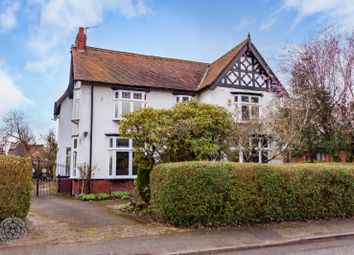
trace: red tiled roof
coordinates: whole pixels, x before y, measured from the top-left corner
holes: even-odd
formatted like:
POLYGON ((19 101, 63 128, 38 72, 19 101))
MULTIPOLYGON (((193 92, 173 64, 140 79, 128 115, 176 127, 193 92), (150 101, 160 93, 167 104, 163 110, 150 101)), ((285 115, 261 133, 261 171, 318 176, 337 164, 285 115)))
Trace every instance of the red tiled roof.
POLYGON ((247 39, 246 39, 232 49, 221 57, 209 65, 209 67, 205 76, 201 82, 201 83, 198 89, 202 89, 212 84, 225 69, 241 50, 247 43, 247 39))
MULTIPOLYGON (((115 51, 91 47, 86 47, 86 51, 78 51, 76 47, 72 47, 72 74, 71 78, 74 80, 88 81, 106 84, 133 86, 151 88, 197 92, 206 88, 213 84, 217 79, 229 65, 234 58, 241 52, 250 40, 250 36, 221 57, 210 64, 200 62, 170 58, 115 51)), ((69 86, 67 90, 61 98, 55 103, 54 110, 54 114, 56 117, 59 113, 61 102, 69 93, 69 86)))
POLYGON ((99 48, 87 47, 86 52, 79 52, 76 48, 72 48, 73 64, 73 70, 74 80, 92 81, 112 84, 129 85, 133 86, 172 89, 191 91, 195 91, 203 77, 208 67, 208 64, 199 62, 152 56, 100 49, 99 48))

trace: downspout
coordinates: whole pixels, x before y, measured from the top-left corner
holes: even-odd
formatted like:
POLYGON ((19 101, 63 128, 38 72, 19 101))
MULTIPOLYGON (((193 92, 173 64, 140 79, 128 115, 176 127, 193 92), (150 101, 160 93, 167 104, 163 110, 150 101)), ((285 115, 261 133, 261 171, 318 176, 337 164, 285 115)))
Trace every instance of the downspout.
POLYGON ((89 168, 91 173, 89 174, 91 175, 89 179, 89 193, 91 193, 92 189, 92 184, 91 180, 92 176, 92 145, 93 133, 92 135, 93 129, 93 101, 94 91, 94 87, 95 86, 91 85, 91 99, 90 104, 91 102, 90 109, 90 135, 89 140, 90 138, 89 156, 89 168))

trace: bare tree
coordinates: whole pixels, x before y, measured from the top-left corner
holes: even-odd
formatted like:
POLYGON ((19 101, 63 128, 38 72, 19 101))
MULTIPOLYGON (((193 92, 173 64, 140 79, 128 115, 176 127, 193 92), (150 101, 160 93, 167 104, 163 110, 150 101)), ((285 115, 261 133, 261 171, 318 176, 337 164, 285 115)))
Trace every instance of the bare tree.
POLYGON ((354 89, 353 85, 354 55, 354 33, 344 36, 325 31, 321 33, 313 40, 298 47, 289 48, 288 53, 282 62, 283 70, 288 76, 290 85, 289 96, 278 100, 269 112, 269 117, 272 121, 268 126, 273 137, 277 139, 279 144, 288 151, 310 154, 312 161, 317 151, 334 154, 340 149, 348 149, 352 146, 354 134, 354 89))
MULTIPOLYGON (((77 168, 80 174, 81 180, 81 193, 82 195, 85 191, 85 186, 90 185, 92 177, 96 168, 95 166, 90 166, 89 164, 85 163, 78 165, 78 168, 77 168)), ((90 191, 90 187, 88 187, 89 192, 90 191)))
POLYGON ((41 134, 41 139, 43 140, 44 144, 44 151, 43 156, 44 158, 47 162, 47 167, 52 177, 54 176, 54 168, 56 160, 57 146, 56 135, 54 130, 53 129, 49 129, 46 133, 41 134))
POLYGON ((1 117, 0 122, 0 138, 2 142, 7 144, 12 143, 17 143, 21 145, 27 154, 31 151, 31 145, 35 144, 35 136, 33 135, 23 112, 15 111, 11 111, 1 117))

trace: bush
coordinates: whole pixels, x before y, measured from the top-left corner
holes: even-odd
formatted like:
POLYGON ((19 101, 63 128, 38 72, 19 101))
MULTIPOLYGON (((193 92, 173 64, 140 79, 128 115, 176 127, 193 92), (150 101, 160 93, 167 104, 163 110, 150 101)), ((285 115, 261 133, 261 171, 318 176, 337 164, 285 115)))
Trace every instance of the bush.
POLYGON ((155 167, 151 174, 151 201, 154 212, 162 219, 170 223, 183 226, 196 225, 210 226, 278 221, 315 219, 335 217, 345 217, 354 215, 354 164, 286 164, 282 165, 260 164, 243 164, 227 162, 181 162, 177 163, 162 164, 155 167))
POLYGON ((97 198, 96 194, 91 194, 93 193, 86 194, 82 193, 79 195, 79 199, 85 201, 93 200, 97 200, 97 198))
POLYGON ((150 189, 149 185, 150 181, 150 176, 151 169, 145 167, 145 164, 139 164, 137 171, 136 187, 140 196, 141 197, 143 201, 148 202, 150 199, 150 189))
POLYGON ((31 163, 29 160, 22 158, 7 156, 0 155, 0 221, 6 218, 13 216, 25 219, 29 210, 31 200, 32 180, 32 168, 31 163))
POLYGON ((129 192, 125 191, 115 191, 117 192, 113 192, 112 191, 111 196, 114 198, 123 199, 121 200, 126 200, 130 198, 129 192))
POLYGON ((110 198, 110 195, 106 193, 103 192, 101 193, 96 194, 96 199, 99 200, 106 200, 110 198))
POLYGON ((133 209, 133 205, 132 207, 131 203, 127 203, 129 204, 120 204, 118 207, 119 210, 124 212, 131 211, 133 209))

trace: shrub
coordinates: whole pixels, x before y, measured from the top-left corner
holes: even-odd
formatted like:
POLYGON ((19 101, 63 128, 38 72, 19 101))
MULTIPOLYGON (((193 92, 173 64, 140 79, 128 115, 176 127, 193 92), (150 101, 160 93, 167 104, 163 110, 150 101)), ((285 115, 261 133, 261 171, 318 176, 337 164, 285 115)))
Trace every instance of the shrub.
POLYGON ((6 218, 13 216, 18 217, 23 219, 26 218, 30 206, 31 198, 32 180, 31 163, 29 160, 22 158, 8 156, 4 156, 0 155, 0 221, 6 218))
POLYGON ((123 199, 121 200, 126 200, 130 198, 129 192, 125 191, 115 191, 117 192, 113 192, 112 191, 111 196, 114 198, 123 199))
POLYGON ((170 223, 183 226, 196 225, 214 226, 219 225, 253 223, 276 221, 316 219, 334 217, 344 217, 354 215, 354 164, 286 164, 282 165, 260 164, 243 164, 227 162, 181 162, 177 163, 162 164, 155 167, 151 174, 151 201, 153 210, 161 218, 170 223))
POLYGON ((148 202, 150 199, 150 189, 149 185, 150 181, 150 176, 151 169, 150 169, 143 164, 138 164, 137 174, 136 185, 138 192, 143 201, 148 202))
POLYGON ((118 209, 124 212, 129 211, 131 211, 133 208, 131 204, 129 203, 127 204, 120 204, 118 207, 118 209))
POLYGON ((87 194, 82 193, 82 194, 79 195, 79 199, 82 200, 86 201, 91 200, 96 200, 97 198, 96 194, 91 194, 93 193, 87 194))
POLYGON ((97 194, 96 195, 96 199, 99 200, 106 200, 110 198, 110 195, 106 193, 102 192, 97 194))

